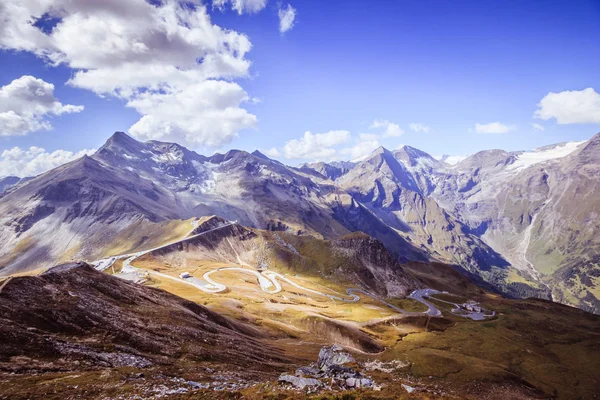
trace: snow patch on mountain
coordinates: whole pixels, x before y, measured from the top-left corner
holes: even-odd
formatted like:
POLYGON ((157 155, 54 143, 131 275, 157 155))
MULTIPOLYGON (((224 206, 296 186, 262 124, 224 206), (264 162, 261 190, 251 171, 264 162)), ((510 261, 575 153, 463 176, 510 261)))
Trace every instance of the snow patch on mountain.
POLYGON ((572 153, 582 144, 587 141, 577 141, 575 142, 568 142, 554 146, 541 148, 528 152, 524 152, 517 155, 517 160, 506 168, 508 170, 520 170, 542 162, 565 157, 572 153))
POLYGON ((453 156, 449 155, 444 155, 440 156, 433 156, 433 158, 452 166, 456 165, 467 158, 469 156, 457 155, 453 156))
POLYGON ((359 163, 366 160, 370 157, 371 154, 367 154, 362 156, 361 156, 351 160, 350 162, 353 163, 359 163))

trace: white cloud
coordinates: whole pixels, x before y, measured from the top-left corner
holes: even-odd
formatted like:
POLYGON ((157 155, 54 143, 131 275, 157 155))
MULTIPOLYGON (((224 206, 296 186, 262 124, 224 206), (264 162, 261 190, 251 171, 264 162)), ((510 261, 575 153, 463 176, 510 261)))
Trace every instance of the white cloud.
POLYGON ((289 4, 284 8, 279 7, 278 11, 279 23, 279 29, 282 34, 289 30, 293 28, 296 15, 296 9, 289 4))
POLYGON ((537 123, 533 123, 531 124, 532 126, 535 130, 544 131, 545 129, 543 125, 537 123))
POLYGON ((225 143, 230 143, 239 130, 256 125, 256 117, 238 106, 249 99, 246 93, 237 83, 209 80, 200 82, 173 93, 160 94, 156 93, 141 94, 129 102, 127 106, 135 108, 144 116, 130 128, 129 132, 141 140, 154 140, 182 142, 195 147, 217 147, 225 143))
POLYGON ((491 122, 493 123, 482 124, 476 123, 474 129, 476 133, 487 134, 501 134, 506 133, 514 129, 514 127, 508 126, 503 124, 499 122, 491 122))
POLYGON ((33 146, 28 149, 23 149, 16 147, 3 151, 0 155, 0 171, 6 176, 11 175, 23 177, 35 176, 81 157, 86 154, 92 154, 96 150, 82 150, 78 152, 74 152, 63 150, 57 150, 53 152, 48 152, 42 148, 33 146))
POLYGON ((269 157, 277 157, 281 156, 281 153, 277 148, 273 147, 273 148, 262 150, 258 150, 260 151, 269 157))
POLYGON ((370 127, 372 129, 384 128, 383 135, 385 137, 398 137, 404 134, 404 130, 400 128, 400 126, 387 120, 374 120, 370 127))
POLYGON ((335 147, 348 141, 350 137, 350 132, 345 130, 335 130, 324 133, 320 133, 314 134, 308 131, 304 133, 303 137, 299 139, 294 139, 285 143, 283 150, 285 157, 289 159, 301 159, 330 160, 337 154, 335 147))
POLYGON ((240 15, 245 14, 243 13, 249 14, 256 13, 260 11, 266 7, 267 0, 213 0, 213 7, 224 10, 227 4, 230 4, 232 9, 240 15))
POLYGON ((376 149, 381 145, 377 140, 371 140, 367 141, 361 140, 355 146, 346 148, 340 150, 340 154, 345 156, 346 159, 350 159, 352 161, 359 161, 372 153, 376 149))
POLYGON ((85 107, 72 105, 63 105, 54 96, 54 85, 32 76, 25 75, 0 88, 0 136, 21 136, 34 131, 51 129, 51 125, 48 119, 49 116, 80 112, 85 107))
POLYGON ((419 123, 411 123, 409 126, 410 130, 414 131, 412 132, 424 133, 428 133, 430 129, 431 128, 427 126, 419 123))
MULTIPOLYGON (((144 0, 109 0, 97 1, 63 0, 26 1, 18 0, 3 0, 0 6, 0 49, 30 51, 51 65, 64 65, 76 71, 68 83, 73 86, 90 90, 98 94, 119 97, 142 114, 140 121, 132 126, 130 133, 142 138, 165 135, 183 144, 203 144, 216 146, 227 143, 241 129, 254 126, 256 118, 241 107, 250 98, 238 85, 232 89, 230 79, 249 76, 250 61, 245 56, 251 48, 250 40, 244 35, 232 30, 223 29, 212 22, 205 6, 198 1, 166 0, 152 4, 144 0), (218 82, 210 87, 215 97, 203 98, 200 113, 188 106, 174 115, 164 112, 170 101, 177 102, 206 88, 200 89, 196 86, 207 81, 218 82), (36 20, 47 15, 58 18, 58 22, 51 31, 42 31, 34 26, 36 20), (150 132, 150 129, 167 129, 166 133, 150 132), (192 121, 191 126, 182 128, 183 123, 192 121)), ((257 1, 243 1, 245 11, 258 7, 257 1)), ((238 0, 231 2, 235 9, 238 0)))
POLYGON ((556 119, 557 124, 573 124, 600 123, 600 94, 596 92, 593 88, 589 88, 579 91, 565 91, 557 93, 551 92, 546 95, 537 105, 538 109, 534 112, 534 117, 538 119, 545 120, 556 119))

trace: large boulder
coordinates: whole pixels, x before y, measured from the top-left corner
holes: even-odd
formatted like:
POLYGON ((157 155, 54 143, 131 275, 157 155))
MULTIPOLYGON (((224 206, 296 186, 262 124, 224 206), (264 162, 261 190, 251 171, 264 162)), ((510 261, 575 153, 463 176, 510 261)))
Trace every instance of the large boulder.
POLYGON ((317 365, 319 369, 323 370, 327 370, 330 366, 335 365, 342 365, 351 362, 355 361, 353 357, 349 353, 345 352, 341 346, 334 344, 334 345, 327 347, 322 348, 319 353, 317 365))

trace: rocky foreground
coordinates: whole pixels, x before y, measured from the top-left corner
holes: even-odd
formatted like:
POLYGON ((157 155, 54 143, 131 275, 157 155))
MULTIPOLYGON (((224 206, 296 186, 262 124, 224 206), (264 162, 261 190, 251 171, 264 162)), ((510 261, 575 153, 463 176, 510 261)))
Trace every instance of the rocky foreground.
MULTIPOLYGON (((452 304, 440 303, 444 317, 399 317, 371 321, 360 326, 360 334, 377 344, 378 351, 357 351, 340 332, 345 327, 342 320, 313 331, 279 323, 278 330, 270 329, 264 315, 251 315, 250 303, 230 302, 238 312, 238 317, 225 317, 215 310, 158 289, 134 284, 94 270, 84 264, 61 266, 41 275, 8 279, 0 282, 0 400, 38 399, 53 400, 90 399, 116 400, 205 398, 209 399, 292 400, 307 399, 387 399, 410 398, 443 399, 594 399, 600 384, 597 372, 600 368, 600 318, 583 311, 541 300, 511 300, 483 293, 478 298, 486 308, 497 310, 498 315, 492 320, 474 321, 451 313, 452 304), (337 332, 337 338, 322 335, 337 332)), ((464 293, 464 287, 455 282, 446 289, 464 293)), ((265 302, 267 306, 282 304, 265 302)))
POLYGON ((278 381, 283 384, 300 390, 307 389, 308 393, 320 390, 345 390, 359 388, 374 388, 376 391, 382 389, 375 385, 374 381, 369 377, 354 369, 344 365, 354 363, 354 359, 349 353, 345 352, 341 346, 335 344, 328 347, 323 347, 320 352, 317 363, 309 366, 296 369, 295 375, 283 374, 279 377, 278 381))
POLYGON ((260 332, 216 313, 202 306, 164 291, 135 284, 98 272, 85 263, 71 268, 58 269, 35 277, 16 277, 2 283, 0 294, 0 371, 19 374, 33 374, 61 371, 76 371, 109 368, 145 368, 176 365, 183 359, 192 362, 207 362, 212 367, 231 371, 237 369, 245 370, 251 375, 288 362, 281 352, 260 340, 263 336, 260 332))

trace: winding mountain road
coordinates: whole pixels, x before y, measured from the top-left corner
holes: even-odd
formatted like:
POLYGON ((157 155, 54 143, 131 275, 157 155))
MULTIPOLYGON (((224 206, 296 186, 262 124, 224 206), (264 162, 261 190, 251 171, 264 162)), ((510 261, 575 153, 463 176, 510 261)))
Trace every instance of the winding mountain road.
POLYGON ((121 271, 123 273, 131 273, 139 271, 139 269, 131 266, 131 263, 137 258, 154 251, 201 236, 213 231, 233 225, 235 223, 230 222, 221 226, 205 231, 195 235, 190 235, 198 226, 201 220, 195 220, 191 222, 192 226, 192 230, 184 238, 150 249, 123 255, 110 257, 92 262, 91 264, 99 271, 103 271, 112 266, 117 259, 125 259, 121 271))
POLYGON ((370 297, 399 313, 411 316, 427 315, 434 317, 442 316, 441 310, 424 298, 433 294, 442 293, 432 289, 421 289, 413 291, 409 297, 427 306, 428 310, 424 312, 411 312, 398 307, 365 290, 357 288, 347 288, 346 292, 349 298, 322 292, 300 285, 287 277, 277 272, 269 270, 265 271, 259 271, 251 268, 251 266, 241 260, 228 238, 227 239, 235 254, 239 264, 250 268, 245 268, 233 265, 229 267, 222 267, 204 273, 202 279, 194 277, 180 278, 155 271, 137 268, 132 265, 133 261, 142 256, 157 250, 201 236, 219 229, 231 226, 235 222, 231 222, 195 235, 190 235, 199 225, 200 220, 193 220, 192 224, 193 228, 187 236, 179 240, 150 249, 124 255, 110 257, 96 261, 92 263, 98 271, 103 271, 112 266, 117 259, 124 259, 122 269, 116 276, 130 280, 139 279, 142 274, 147 274, 189 285, 207 293, 215 294, 227 290, 227 286, 212 279, 212 275, 227 271, 234 271, 255 276, 260 287, 265 293, 276 294, 283 290, 280 281, 288 284, 300 290, 337 301, 351 303, 360 301, 360 297, 357 293, 370 297))

